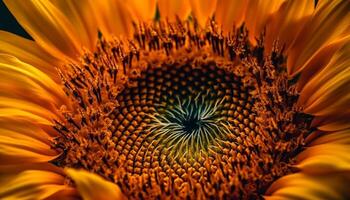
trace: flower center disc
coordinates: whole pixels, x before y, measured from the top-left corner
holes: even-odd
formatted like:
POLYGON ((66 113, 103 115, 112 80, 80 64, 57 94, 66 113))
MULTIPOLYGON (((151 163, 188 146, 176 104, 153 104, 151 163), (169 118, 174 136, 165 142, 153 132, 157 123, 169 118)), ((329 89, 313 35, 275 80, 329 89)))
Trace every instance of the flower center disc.
POLYGON ((61 107, 63 122, 55 121, 55 128, 61 136, 54 140, 52 146, 62 152, 62 156, 54 161, 55 165, 87 169, 119 185, 125 195, 132 199, 176 199, 180 198, 199 199, 217 198, 224 199, 259 199, 270 184, 279 177, 291 173, 295 155, 303 146, 310 129, 310 116, 300 112, 296 104, 298 96, 293 81, 288 79, 285 68, 285 58, 282 52, 275 46, 270 53, 264 53, 263 36, 254 47, 248 40, 248 32, 243 26, 224 37, 217 29, 213 21, 207 31, 199 31, 198 27, 185 26, 182 22, 165 25, 161 23, 153 26, 140 26, 135 33, 135 41, 107 41, 101 36, 95 52, 84 54, 81 65, 69 64, 58 71, 67 94, 71 99, 73 104, 61 107))
MULTIPOLYGON (((241 136, 235 136, 230 133, 236 128, 247 135, 255 129, 254 116, 250 110, 252 106, 247 90, 243 87, 238 78, 228 75, 225 71, 214 66, 205 66, 193 68, 189 65, 183 66, 164 66, 146 71, 137 79, 134 87, 125 89, 117 98, 120 105, 109 118, 113 119, 112 133, 116 138, 116 147, 121 150, 117 154, 123 154, 127 159, 127 168, 130 173, 141 174, 157 167, 165 173, 169 167, 171 172, 167 176, 175 176, 180 179, 188 170, 189 166, 184 163, 189 161, 193 164, 199 162, 198 158, 202 155, 204 161, 209 155, 215 157, 222 153, 223 148, 230 148, 221 141, 230 142, 229 137, 239 140, 241 136)), ((198 163, 201 167, 204 163, 198 163)))

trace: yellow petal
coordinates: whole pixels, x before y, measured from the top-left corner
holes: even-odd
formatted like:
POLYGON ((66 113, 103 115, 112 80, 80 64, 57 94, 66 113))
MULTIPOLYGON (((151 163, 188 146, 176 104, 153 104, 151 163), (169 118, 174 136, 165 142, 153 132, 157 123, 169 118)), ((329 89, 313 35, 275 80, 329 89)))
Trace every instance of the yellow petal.
POLYGON ((281 44, 286 45, 287 49, 293 42, 298 34, 305 25, 305 24, 310 18, 314 11, 314 1, 303 1, 287 0, 283 2, 283 3, 275 14, 272 15, 271 19, 268 23, 267 28, 266 38, 267 51, 270 50, 274 40, 278 39, 281 44))
POLYGON ((313 146, 323 144, 350 144, 350 129, 345 129, 347 130, 338 131, 330 133, 325 133, 311 142, 309 146, 313 146))
POLYGON ((132 19, 127 7, 126 8, 125 2, 121 0, 117 0, 101 1, 90 0, 91 5, 93 5, 93 13, 96 19, 97 19, 98 27, 106 37, 118 36, 122 35, 123 36, 130 36, 132 32, 132 19))
MULTIPOLYGON (((49 145, 51 142, 50 143, 50 138, 55 137, 57 136, 57 132, 51 127, 47 128, 41 127, 35 124, 31 121, 25 121, 17 119, 11 119, 13 120, 7 119, 4 119, 0 120, 0 125, 1 129, 8 130, 13 131, 11 132, 16 132, 16 134, 11 136, 15 137, 19 137, 30 138, 39 141, 42 143, 49 145)), ((0 135, 4 135, 1 132, 0 135)))
POLYGON ((189 2, 186 0, 158 0, 158 6, 160 13, 161 18, 164 19, 175 20, 176 16, 183 20, 187 18, 190 13, 191 9, 189 2))
POLYGON ((76 190, 77 189, 69 188, 62 190, 58 191, 55 193, 44 199, 47 200, 62 200, 60 199, 69 200, 81 200, 81 199, 78 194, 76 190))
POLYGON ((324 46, 317 51, 309 60, 305 65, 305 66, 298 81, 298 85, 299 91, 318 73, 325 67, 326 67, 329 62, 332 58, 332 57, 336 56, 335 53, 340 50, 340 48, 344 46, 344 44, 349 43, 350 39, 350 35, 343 38, 341 38, 332 42, 331 43, 324 46))
POLYGON ((1 45, 0 53, 12 55, 22 61, 34 66, 49 76, 54 80, 58 82, 60 80, 54 67, 52 66, 61 66, 62 64, 61 62, 53 57, 43 49, 36 43, 34 41, 23 38, 11 33, 3 31, 0 31, 0 47, 1 45))
MULTIPOLYGON (((45 108, 40 106, 36 104, 31 103, 27 101, 19 100, 18 99, 2 97, 0 95, 0 109, 8 109, 10 110, 11 108, 15 110, 25 111, 32 114, 45 119, 45 118, 49 120, 52 119, 56 118, 54 113, 53 113, 45 108)), ((4 113, 0 115, 2 116, 6 116, 6 113, 4 113)))
POLYGON ((77 58, 80 54, 82 47, 79 37, 74 33, 74 28, 66 17, 48 0, 27 1, 17 0, 4 0, 6 5, 17 20, 32 37, 37 43, 53 55, 64 60, 71 58, 77 58))
POLYGON ((88 0, 71 1, 61 0, 54 0, 50 2, 61 11, 64 16, 68 19, 73 26, 76 33, 79 37, 84 47, 92 50, 95 48, 97 40, 98 34, 97 20, 93 14, 93 4, 88 0))
POLYGON ((234 26, 237 27, 241 26, 244 21, 246 10, 249 9, 248 6, 248 0, 237 1, 227 0, 218 0, 217 5, 217 7, 215 13, 215 18, 220 25, 222 25, 222 28, 227 31, 231 31, 234 26))
POLYGON ((310 20, 305 26, 298 36, 293 45, 292 45, 288 54, 288 67, 289 73, 293 75, 297 73, 302 70, 309 59, 312 58, 313 54, 319 50, 322 46, 326 45, 330 42, 349 34, 350 28, 349 22, 350 20, 350 1, 334 0, 332 1, 328 0, 320 1, 319 5, 318 5, 314 14, 310 20))
POLYGON ((31 124, 34 122, 26 122, 17 120, 0 120, 0 161, 0 165, 21 164, 27 163, 46 162, 55 159, 60 153, 52 149, 50 139, 51 137, 43 130, 36 125, 31 124))
POLYGON ((348 120, 350 117, 350 115, 343 114, 339 114, 335 116, 327 116, 319 117, 315 117, 314 122, 316 119, 318 123, 314 123, 316 124, 318 129, 324 131, 337 131, 346 129, 350 128, 350 121, 348 120))
POLYGON ((30 65, 20 61, 14 57, 9 55, 0 54, 0 96, 11 97, 20 99, 29 100, 36 103, 40 105, 48 106, 52 104, 60 105, 67 102, 67 99, 60 85, 55 82, 47 75, 38 69, 30 65))
POLYGON ((348 199, 350 195, 348 188, 348 183, 350 179, 350 175, 349 172, 342 172, 344 173, 339 173, 324 175, 320 175, 316 176, 308 175, 301 173, 297 173, 290 175, 284 176, 273 183, 268 189, 264 198, 268 200, 277 199, 282 199, 286 200, 291 199, 338 199, 348 199))
POLYGON ((255 43, 256 41, 256 37, 258 37, 265 27, 270 16, 278 10, 283 2, 283 0, 274 0, 270 1, 262 0, 250 0, 248 4, 247 11, 245 15, 245 23, 249 32, 249 37, 251 42, 255 43))
POLYGON ((128 7, 134 21, 138 22, 143 21, 143 22, 146 21, 146 22, 154 19, 156 12, 156 0, 127 0, 126 2, 126 6, 128 7))
POLYGON ((84 200, 97 200, 95 199, 112 200, 125 199, 125 198, 122 194, 118 186, 108 181, 107 181, 95 174, 87 172, 87 171, 71 169, 65 169, 66 173, 72 178, 77 186, 77 189, 84 200))
POLYGON ((48 162, 55 159, 59 155, 55 151, 51 150, 49 146, 40 149, 40 146, 36 143, 19 140, 9 139, 9 137, 0 137, 0 159, 1 157, 0 165, 16 165, 27 163, 39 163, 48 162), (21 144, 16 143, 21 141, 21 144))
POLYGON ((191 8, 194 15, 198 21, 199 25, 203 27, 205 27, 207 22, 207 20, 212 18, 215 10, 216 8, 217 0, 190 0, 191 8))
POLYGON ((14 108, 0 108, 0 119, 18 119, 30 121, 34 123, 46 125, 50 125, 49 126, 53 125, 50 118, 45 118, 34 114, 30 112, 14 108))
POLYGON ((58 174, 52 172, 36 170, 27 170, 16 174, 4 174, 0 176, 0 199, 17 199, 24 200, 39 199, 43 199, 47 198, 56 193, 68 189, 68 187, 64 185, 64 177, 58 174))
POLYGON ((348 105, 350 105, 350 70, 349 66, 350 62, 350 57, 348 56, 350 53, 350 43, 348 43, 338 51, 334 55, 328 65, 322 69, 322 71, 315 75, 313 77, 310 81, 308 81, 301 92, 300 97, 299 103, 304 107, 305 112, 310 113, 317 116, 336 116, 340 114, 350 114, 350 109, 348 105))
POLYGON ((300 168, 303 172, 311 174, 325 174, 333 172, 344 171, 350 171, 350 156, 348 153, 350 150, 350 146, 348 145, 330 143, 332 144, 325 144, 317 145, 309 147, 300 153, 297 157, 298 162, 297 167, 300 168))
POLYGON ((21 163, 23 164, 11 165, 1 165, 0 168, 0 173, 4 176, 0 176, 0 179, 8 177, 9 178, 11 178, 11 176, 16 175, 28 170, 43 171, 54 173, 66 177, 66 175, 63 169, 54 165, 50 163, 21 163), (6 177, 5 175, 6 173, 6 177))
POLYGON ((6 129, 0 128, 0 143, 6 145, 15 147, 15 146, 19 147, 23 146, 27 150, 31 149, 36 152, 42 153, 48 155, 57 155, 57 153, 52 149, 50 145, 34 138, 26 135, 25 133, 21 132, 17 132, 6 129))

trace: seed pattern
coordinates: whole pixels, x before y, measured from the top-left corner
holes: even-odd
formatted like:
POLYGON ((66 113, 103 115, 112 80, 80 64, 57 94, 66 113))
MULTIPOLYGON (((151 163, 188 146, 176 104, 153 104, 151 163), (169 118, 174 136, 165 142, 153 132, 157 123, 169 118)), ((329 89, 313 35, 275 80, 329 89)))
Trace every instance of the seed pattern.
POLYGON ((228 199, 237 198, 241 199, 260 198, 268 186, 277 178, 293 171, 294 158, 303 146, 305 139, 311 130, 310 123, 312 117, 303 113, 301 108, 296 105, 298 94, 295 87, 295 79, 288 78, 285 68, 285 57, 276 40, 272 52, 264 52, 264 33, 257 41, 257 45, 253 46, 248 40, 248 32, 243 26, 224 36, 213 21, 203 30, 197 27, 195 22, 158 23, 151 25, 142 24, 135 26, 135 41, 124 41, 119 39, 105 40, 101 35, 96 51, 92 53, 87 52, 82 58, 81 64, 70 64, 58 69, 67 95, 72 98, 72 105, 61 106, 62 121, 55 121, 55 129, 62 135, 53 141, 53 148, 62 151, 62 156, 53 162, 57 165, 83 168, 96 173, 119 185, 125 194, 134 199, 179 198, 201 199, 212 198, 228 199))
MULTIPOLYGON (((140 159, 144 157, 150 158, 152 164, 157 164, 157 158, 154 154, 166 155, 173 160, 185 156, 192 160, 194 153, 205 153, 209 150, 208 145, 212 142, 219 142, 219 140, 226 140, 225 137, 236 124, 241 124, 241 126, 248 126, 249 119, 243 122, 243 113, 248 116, 249 110, 252 106, 248 99, 248 92, 241 86, 228 76, 225 76, 225 72, 221 69, 212 66, 207 69, 192 69, 188 66, 176 68, 173 65, 168 67, 164 67, 155 71, 149 70, 139 78, 138 86, 131 89, 126 89, 118 97, 118 102, 122 102, 118 110, 114 114, 119 120, 132 122, 125 118, 122 112, 125 109, 129 113, 133 113, 131 119, 139 118, 140 122, 135 126, 118 131, 117 135, 121 136, 125 135, 125 131, 131 132, 138 129, 138 137, 131 145, 136 155, 130 155, 128 159, 132 160, 140 156, 140 159), (206 115, 200 117, 203 124, 193 128, 197 115, 206 115), (235 112, 229 112, 236 107, 240 108, 235 112), (234 120, 235 116, 240 116, 240 120, 234 120), (188 119, 193 122, 186 125, 188 119), (195 130, 183 130, 189 127, 195 130), (196 141, 202 138, 204 143, 196 141), (145 122, 143 127, 137 126, 145 122), (132 112, 139 108, 139 112, 132 112), (202 136, 195 135, 201 132, 202 136), (163 85, 163 87, 155 87, 158 85, 163 85), (193 85, 193 87, 184 87, 189 85, 193 85)), ((139 172, 143 169, 154 166, 145 167, 144 160, 141 164, 134 161, 133 164, 137 163, 137 168, 132 170, 139 172)), ((120 122, 114 119, 115 126, 119 126, 120 122)), ((121 149, 127 149, 127 146, 121 146, 121 149)), ((252 124, 250 129, 255 128, 252 124)), ((253 115, 249 116, 253 119, 253 115)))

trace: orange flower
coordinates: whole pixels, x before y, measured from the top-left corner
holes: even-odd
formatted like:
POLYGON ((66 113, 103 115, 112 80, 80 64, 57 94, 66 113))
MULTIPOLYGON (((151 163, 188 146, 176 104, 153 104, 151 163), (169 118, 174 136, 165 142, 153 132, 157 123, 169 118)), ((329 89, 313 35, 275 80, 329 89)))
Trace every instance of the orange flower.
POLYGON ((0 199, 186 199, 348 199, 350 195, 347 184, 350 180, 350 95, 350 42, 350 2, 345 0, 323 0, 315 6, 313 1, 203 0, 152 0, 56 1, 40 0, 34 1, 4 0, 7 7, 34 40, 28 40, 4 31, 0 31, 0 199))

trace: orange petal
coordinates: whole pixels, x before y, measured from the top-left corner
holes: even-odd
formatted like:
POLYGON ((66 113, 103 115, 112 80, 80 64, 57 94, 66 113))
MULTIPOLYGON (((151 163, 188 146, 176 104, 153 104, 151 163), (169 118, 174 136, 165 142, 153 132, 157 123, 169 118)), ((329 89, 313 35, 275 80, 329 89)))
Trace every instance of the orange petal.
POLYGON ((118 186, 114 184, 111 182, 105 180, 99 176, 95 174, 87 172, 87 171, 71 169, 65 169, 66 173, 72 178, 77 186, 77 189, 84 200, 97 200, 95 199, 113 200, 126 199, 122 194, 118 186))
POLYGON ((349 36, 336 40, 324 46, 317 51, 309 60, 306 64, 304 68, 298 81, 298 85, 299 91, 318 73, 325 67, 326 67, 329 62, 337 51, 347 43, 349 43, 350 39, 350 34, 349 36))
POLYGON ((56 193, 68 189, 68 187, 64 185, 64 177, 58 174, 52 172, 36 170, 26 170, 17 174, 3 174, 0 178, 0 199, 43 199, 47 198, 56 193))
POLYGON ((0 108, 0 119, 18 119, 31 121, 34 123, 45 125, 49 125, 49 126, 53 125, 50 118, 42 117, 34 114, 28 111, 21 110, 16 108, 0 108))
POLYGON ((67 200, 81 200, 81 199, 78 194, 76 190, 77 189, 70 188, 66 188, 68 189, 61 190, 56 192, 44 199, 47 200, 58 200, 62 199, 67 200))
POLYGON ((297 173, 290 175, 284 176, 273 183, 268 189, 264 198, 268 200, 277 199, 289 200, 300 199, 348 199, 350 195, 348 188, 348 183, 350 180, 350 176, 349 172, 339 173, 333 174, 314 176, 301 173, 297 173))
POLYGON ((326 144, 322 144, 308 147, 297 156, 297 163, 298 161, 297 167, 301 169, 303 173, 304 172, 310 174, 327 174, 332 172, 345 171, 350 171, 350 156, 348 152, 350 151, 350 146, 345 144, 331 143, 326 144))
POLYGON ((246 10, 249 9, 248 6, 248 0, 237 1, 235 0, 218 0, 216 9, 215 14, 215 18, 220 25, 222 25, 222 28, 227 31, 231 31, 234 26, 237 27, 241 26, 244 21, 246 10))
MULTIPOLYGON (((55 118, 57 118, 54 113, 53 113, 47 109, 36 104, 31 103, 27 101, 19 100, 18 99, 2 97, 0 95, 0 110, 5 110, 9 111, 11 110, 15 111, 15 110, 28 112, 36 116, 41 118, 46 119, 49 121, 55 118)), ((11 112, 7 113, 5 112, 1 114, 0 115, 1 116, 5 116, 11 112)))
POLYGON ((250 0, 247 6, 247 10, 245 16, 245 23, 249 32, 249 37, 251 42, 255 43, 256 41, 255 37, 258 37, 265 27, 267 23, 267 21, 272 14, 278 10, 283 2, 283 0, 274 0, 270 1, 262 0, 250 0))
POLYGON ((46 162, 55 159, 59 153, 52 149, 50 142, 50 136, 40 128, 38 124, 43 124, 52 126, 51 119, 54 118, 50 112, 33 104, 12 99, 12 101, 0 97, 0 158, 0 165, 21 164, 25 163, 46 162))
POLYGON ((346 129, 350 128, 350 121, 348 120, 350 117, 350 115, 342 114, 338 114, 335 116, 329 116, 315 117, 314 121, 316 121, 315 125, 316 125, 319 130, 326 131, 337 131, 346 129))
MULTIPOLYGON (((10 177, 18 174, 28 170, 42 171, 49 172, 66 177, 66 175, 63 169, 54 165, 50 163, 21 163, 23 164, 11 165, 1 165, 0 168, 0 172, 1 174, 5 174, 10 177)), ((1 180, 1 175, 0 178, 1 180)))
POLYGON ((8 137, 0 136, 0 159, 1 157, 0 165, 11 165, 29 163, 37 163, 48 162, 58 157, 58 153, 51 149, 50 150, 50 146, 41 144, 38 142, 33 142, 27 139, 15 139, 8 137))
POLYGON ((106 37, 118 36, 122 35, 123 36, 130 36, 132 33, 132 19, 127 7, 126 6, 124 1, 120 0, 98 1, 89 0, 92 6, 93 4, 93 13, 96 19, 97 19, 98 27, 106 37))
POLYGON ((287 0, 283 2, 283 3, 275 14, 272 15, 271 19, 268 23, 267 28, 266 39, 265 37, 267 47, 266 48, 268 52, 271 48, 272 43, 273 44, 274 40, 278 39, 281 44, 286 45, 287 49, 293 42, 298 34, 305 25, 305 24, 310 18, 314 11, 314 1, 303 1, 287 0))
POLYGON ((349 35, 350 27, 349 23, 350 19, 350 2, 348 1, 337 0, 331 1, 327 0, 325 1, 321 1, 317 7, 315 12, 309 22, 307 22, 303 29, 298 36, 293 45, 292 45, 288 54, 288 69, 290 74, 293 75, 301 71, 305 66, 308 60, 323 46, 346 35, 349 35))
MULTIPOLYGON (((31 133, 30 130, 26 132, 24 130, 21 132, 17 132, 12 130, 1 128, 0 129, 0 143, 6 145, 14 147, 17 146, 19 149, 22 145, 25 149, 32 149, 32 152, 33 151, 47 155, 57 155, 57 154, 51 147, 49 143, 49 138, 47 135, 47 142, 44 142, 30 136, 31 133)), ((44 132, 42 131, 38 133, 36 134, 41 134, 44 132)))
MULTIPOLYGON (((36 124, 35 124, 31 121, 25 121, 17 119, 9 120, 11 119, 0 119, 0 125, 1 129, 8 130, 14 132, 16 132, 17 135, 18 133, 17 137, 21 137, 28 138, 35 140, 48 145, 52 142, 49 140, 53 137, 57 136, 57 133, 52 129, 54 128, 50 127, 51 130, 45 130, 41 127, 40 127, 36 124)), ((1 132, 0 135, 2 135, 1 132)))
POLYGON ((67 102, 67 99, 60 85, 55 82, 47 75, 38 69, 30 65, 20 61, 14 57, 8 55, 0 54, 0 96, 9 97, 26 100, 43 106, 47 108, 51 108, 53 112, 56 109, 52 108, 52 104, 60 105, 67 102))
POLYGON ((11 33, 3 31, 0 31, 0 47, 1 45, 0 53, 12 55, 22 61, 34 66, 49 76, 55 81, 59 82, 60 80, 54 67, 52 66, 61 66, 62 64, 61 62, 53 57, 43 49, 36 43, 34 41, 23 38, 11 33))
POLYGON ((350 105, 350 70, 349 66, 350 62, 350 57, 348 56, 350 53, 350 44, 348 43, 337 52, 336 52, 327 66, 323 68, 321 72, 313 76, 311 80, 307 82, 302 91, 301 91, 299 103, 304 107, 305 112, 310 113, 317 116, 335 116, 339 115, 350 114, 350 109, 348 105, 350 105))
POLYGON ((156 12, 156 0, 127 0, 125 4, 128 7, 134 21, 138 22, 141 21, 146 21, 146 22, 154 19, 156 12))
POLYGON ((176 16, 183 20, 187 18, 189 16, 191 9, 191 7, 188 1, 186 0, 158 0, 158 6, 160 13, 161 18, 164 19, 175 20, 176 16))
POLYGON ((74 30, 79 37, 82 43, 82 46, 91 50, 95 48, 97 40, 98 32, 97 21, 93 13, 93 4, 88 0, 71 1, 61 0, 55 0, 50 2, 59 9, 62 14, 68 19, 74 28, 74 30))
POLYGON ((308 145, 313 146, 323 144, 350 144, 350 129, 345 129, 347 130, 338 131, 330 133, 325 133, 320 137, 317 138, 308 145))
POLYGON ((198 22, 200 26, 205 27, 208 19, 209 19, 214 16, 213 15, 216 8, 217 0, 190 0, 191 6, 192 11, 198 22))
POLYGON ((75 30, 66 17, 48 0, 29 1, 13 0, 4 0, 6 5, 17 20, 32 37, 37 43, 53 55, 64 60, 71 58, 75 59, 79 56, 83 45, 80 41, 79 37, 75 34, 75 30))

